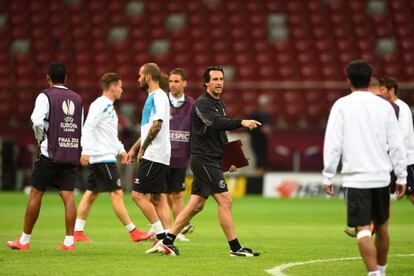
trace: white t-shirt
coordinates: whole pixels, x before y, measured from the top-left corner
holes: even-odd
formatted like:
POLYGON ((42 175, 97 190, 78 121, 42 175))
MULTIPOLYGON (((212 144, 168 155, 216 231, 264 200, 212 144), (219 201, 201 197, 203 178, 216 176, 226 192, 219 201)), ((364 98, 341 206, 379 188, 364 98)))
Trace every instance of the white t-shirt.
POLYGON ((118 117, 114 108, 113 103, 110 99, 104 96, 101 96, 91 103, 89 110, 84 126, 81 140, 82 150, 82 155, 89 155, 89 161, 92 165, 94 163, 111 162, 116 162, 116 156, 125 151, 123 144, 118 138, 118 117))
POLYGON ((324 148, 324 167, 323 174, 325 178, 324 183, 329 185, 336 172, 340 158, 342 162, 343 187, 355 188, 378 188, 388 186, 390 181, 390 173, 393 168, 397 178, 397 184, 405 184, 407 175, 406 164, 406 154, 402 139, 402 135, 392 106, 385 100, 369 92, 355 91, 349 95, 341 98, 335 102, 330 113, 325 135, 324 148))
POLYGON ((170 105, 168 96, 162 89, 158 89, 149 94, 143 108, 141 126, 141 147, 144 142, 148 134, 149 130, 153 126, 153 121, 158 120, 162 120, 162 126, 159 132, 150 144, 145 151, 143 158, 150 161, 161 163, 166 165, 170 165, 171 146, 169 136, 170 138, 170 129, 169 125, 170 115, 170 105))
POLYGON ((402 132, 403 136, 404 144, 406 148, 407 158, 408 165, 414 164, 414 134, 412 114, 410 108, 406 103, 399 99, 397 99, 394 103, 398 105, 400 109, 399 114, 399 122, 402 132))

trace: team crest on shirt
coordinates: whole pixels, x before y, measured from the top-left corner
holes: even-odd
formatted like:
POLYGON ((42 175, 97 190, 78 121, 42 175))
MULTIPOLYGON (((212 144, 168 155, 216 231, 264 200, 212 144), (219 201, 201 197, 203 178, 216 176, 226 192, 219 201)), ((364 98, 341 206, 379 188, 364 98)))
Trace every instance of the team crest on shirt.
POLYGON ((117 186, 121 187, 121 181, 119 177, 116 182, 117 186))
POLYGON ((220 180, 218 184, 219 188, 223 188, 222 189, 226 187, 225 181, 224 180, 220 180))
POLYGON ((135 184, 139 185, 140 183, 140 179, 138 178, 136 178, 134 182, 134 184, 135 184))
POLYGON ((73 116, 75 112, 75 107, 74 102, 68 99, 69 100, 64 100, 62 104, 62 109, 65 115, 69 116, 73 116))

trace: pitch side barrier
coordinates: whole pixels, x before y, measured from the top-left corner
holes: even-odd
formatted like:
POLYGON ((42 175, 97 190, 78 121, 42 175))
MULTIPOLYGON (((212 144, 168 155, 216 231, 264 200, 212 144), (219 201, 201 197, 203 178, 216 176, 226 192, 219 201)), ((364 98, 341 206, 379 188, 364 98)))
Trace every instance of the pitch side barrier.
MULTIPOLYGON (((319 173, 265 173, 263 181, 263 196, 266 197, 287 198, 310 197, 325 197, 326 195, 323 190, 322 175, 319 173)), ((336 176, 333 181, 333 187, 336 197, 343 197, 343 192, 344 188, 341 186, 342 180, 340 176, 336 176)))
MULTIPOLYGON (((233 197, 241 197, 252 194, 261 195, 265 197, 284 198, 313 197, 324 197, 326 196, 323 190, 322 177, 321 173, 304 173, 282 172, 270 172, 261 177, 245 175, 236 175, 226 174, 225 177, 229 191, 232 193, 233 197)), ((333 185, 335 196, 342 198, 344 189, 341 185, 341 176, 334 177, 333 185)), ((185 193, 189 195, 191 191, 192 175, 187 176, 185 181, 186 189, 185 193)))

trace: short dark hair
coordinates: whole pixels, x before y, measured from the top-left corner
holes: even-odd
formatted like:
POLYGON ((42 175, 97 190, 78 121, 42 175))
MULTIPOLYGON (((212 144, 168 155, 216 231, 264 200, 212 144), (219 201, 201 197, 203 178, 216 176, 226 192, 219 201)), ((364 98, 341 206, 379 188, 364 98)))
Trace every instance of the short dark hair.
POLYGON ((157 82, 159 82, 161 78, 161 71, 159 67, 156 63, 147 63, 143 65, 143 73, 146 75, 150 75, 153 80, 157 82))
POLYGON ((51 63, 50 62, 48 69, 48 74, 52 83, 59 83, 63 84, 65 82, 66 74, 66 69, 64 64, 59 62, 60 61, 55 61, 51 63))
POLYGON ((121 78, 119 74, 111 72, 107 73, 106 73, 101 77, 100 84, 101 88, 103 91, 108 90, 111 84, 118 82, 121 78))
POLYGON ((182 81, 183 80, 187 80, 187 74, 185 70, 181 68, 176 68, 172 70, 169 73, 169 75, 175 74, 181 76, 182 81))
POLYGON ((399 88, 398 83, 396 79, 390 76, 384 76, 379 79, 380 86, 383 86, 387 88, 387 90, 391 90, 389 89, 394 88, 394 92, 396 96, 398 94, 398 90, 399 88))
POLYGON ((210 80, 210 71, 221 71, 223 74, 224 77, 224 71, 222 67, 218 66, 209 66, 205 71, 203 75, 203 86, 207 87, 206 86, 206 82, 207 84, 210 80))
POLYGON ((354 88, 367 88, 369 85, 371 78, 372 72, 372 68, 369 63, 363 60, 355 60, 351 62, 346 66, 346 74, 351 83, 354 88))

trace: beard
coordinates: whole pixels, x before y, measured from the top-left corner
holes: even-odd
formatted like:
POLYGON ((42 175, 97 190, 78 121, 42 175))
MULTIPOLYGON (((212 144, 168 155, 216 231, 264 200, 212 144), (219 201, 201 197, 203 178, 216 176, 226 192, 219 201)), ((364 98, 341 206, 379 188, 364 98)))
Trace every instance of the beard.
POLYGON ((140 82, 140 87, 143 91, 147 91, 149 87, 148 83, 144 80, 141 84, 140 82))

